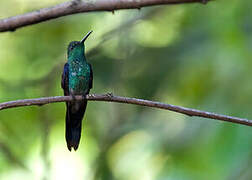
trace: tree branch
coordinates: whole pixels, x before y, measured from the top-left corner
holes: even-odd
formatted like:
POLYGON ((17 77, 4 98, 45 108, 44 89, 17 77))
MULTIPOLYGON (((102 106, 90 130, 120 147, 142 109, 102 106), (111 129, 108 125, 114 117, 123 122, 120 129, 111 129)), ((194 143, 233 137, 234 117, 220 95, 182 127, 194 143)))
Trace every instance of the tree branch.
POLYGON ((31 12, 21 15, 15 16, 0 20, 0 32, 10 31, 14 31, 18 28, 34 24, 68 15, 87 12, 96 11, 112 11, 123 9, 139 9, 143 7, 159 5, 172 4, 196 3, 201 3, 205 4, 210 0, 103 0, 89 1, 74 0, 62 3, 52 7, 46 8, 31 12))
MULTIPOLYGON (((122 103, 139 105, 168 110, 183 114, 190 116, 194 116, 212 119, 230 122, 241 124, 249 126, 252 126, 252 120, 251 120, 235 117, 223 115, 213 113, 184 107, 152 101, 140 99, 132 98, 125 97, 115 96, 110 93, 106 94, 101 94, 103 95, 94 94, 90 94, 86 96, 86 99, 90 101, 100 101, 115 102, 122 103)), ((38 105, 42 105, 46 104, 60 102, 71 101, 74 99, 70 96, 56 96, 54 97, 49 97, 30 99, 19 100, 0 103, 0 110, 17 107, 27 106, 38 105)), ((83 100, 83 96, 76 96, 75 99, 78 100, 83 100)))

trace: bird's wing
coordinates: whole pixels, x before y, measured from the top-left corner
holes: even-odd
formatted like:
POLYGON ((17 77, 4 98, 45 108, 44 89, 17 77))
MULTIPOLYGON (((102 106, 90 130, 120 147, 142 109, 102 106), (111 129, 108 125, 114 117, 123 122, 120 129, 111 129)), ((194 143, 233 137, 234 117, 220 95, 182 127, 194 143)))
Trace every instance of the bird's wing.
POLYGON ((91 64, 88 63, 88 64, 90 68, 90 77, 89 86, 91 90, 93 86, 93 73, 91 64))
POLYGON ((69 64, 67 63, 65 63, 62 75, 61 84, 61 86, 64 91, 64 95, 67 96, 69 95, 69 64))

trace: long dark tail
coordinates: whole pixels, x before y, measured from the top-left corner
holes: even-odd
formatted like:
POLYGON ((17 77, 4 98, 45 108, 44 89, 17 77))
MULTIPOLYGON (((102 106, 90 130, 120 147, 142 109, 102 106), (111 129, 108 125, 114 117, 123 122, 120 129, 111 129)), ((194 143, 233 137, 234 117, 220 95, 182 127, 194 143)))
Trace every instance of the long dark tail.
POLYGON ((69 102, 67 103, 66 120, 66 127, 65 136, 67 144, 67 146, 70 152, 72 147, 75 149, 73 150, 77 150, 80 140, 81 135, 82 121, 86 108, 87 104, 87 100, 82 100, 84 101, 73 102, 69 102))

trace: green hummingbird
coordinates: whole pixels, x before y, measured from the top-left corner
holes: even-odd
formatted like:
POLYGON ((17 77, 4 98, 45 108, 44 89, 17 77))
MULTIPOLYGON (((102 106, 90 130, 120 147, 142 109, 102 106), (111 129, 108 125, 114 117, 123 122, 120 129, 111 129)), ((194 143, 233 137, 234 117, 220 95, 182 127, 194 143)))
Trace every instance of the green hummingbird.
MULTIPOLYGON (((91 30, 81 41, 73 41, 68 45, 67 58, 68 58, 67 63, 65 63, 62 75, 61 86, 64 92, 64 96, 69 96, 82 95, 84 98, 89 92, 92 87, 93 81, 93 74, 91 65, 87 61, 85 55, 85 47, 84 42, 92 32, 91 30)), ((71 151, 72 147, 76 150, 78 148, 81 135, 82 120, 86 109, 87 104, 87 100, 85 98, 81 101, 74 100, 70 102, 66 102, 66 115, 65 120, 66 124, 65 135, 66 140, 69 151, 71 151)))

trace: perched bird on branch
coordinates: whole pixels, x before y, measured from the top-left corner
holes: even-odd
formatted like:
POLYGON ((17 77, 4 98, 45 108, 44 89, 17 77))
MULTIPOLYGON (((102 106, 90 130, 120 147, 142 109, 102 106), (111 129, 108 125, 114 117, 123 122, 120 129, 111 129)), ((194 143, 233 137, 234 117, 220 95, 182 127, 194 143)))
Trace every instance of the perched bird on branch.
POLYGON ((84 98, 84 100, 80 101, 75 100, 70 102, 66 102, 66 117, 65 119, 66 123, 66 127, 65 136, 67 144, 69 151, 71 151, 72 147, 77 150, 80 140, 81 135, 82 121, 86 108, 87 104, 87 100, 85 100, 86 95, 87 95, 92 87, 93 81, 93 76, 92 69, 91 65, 87 61, 85 55, 85 47, 84 42, 92 32, 91 30, 81 41, 73 41, 69 44, 67 53, 68 59, 67 63, 65 63, 62 76, 61 84, 65 97, 70 95, 74 98, 75 95, 82 95, 84 98))

